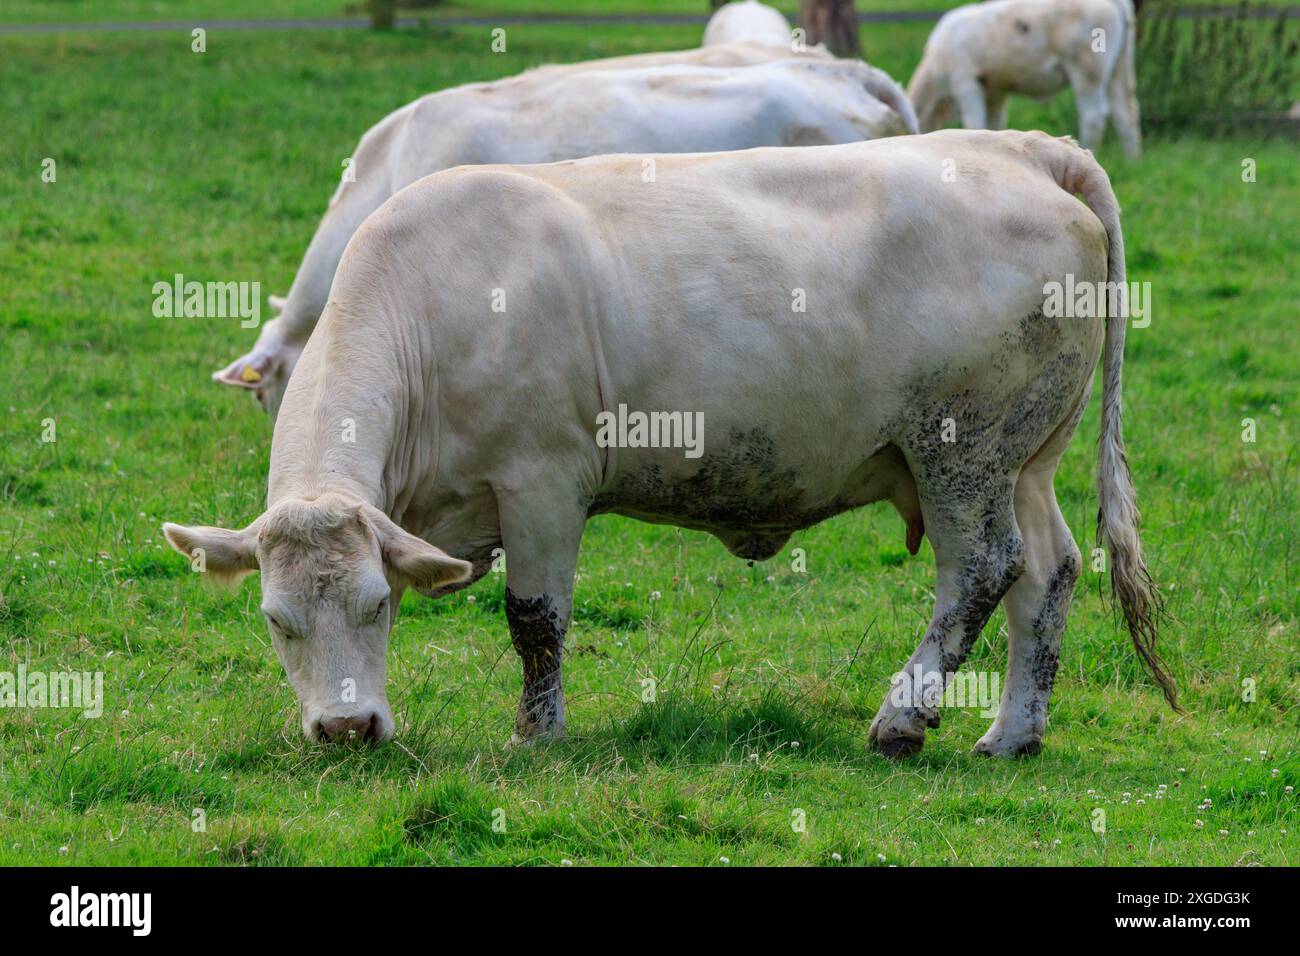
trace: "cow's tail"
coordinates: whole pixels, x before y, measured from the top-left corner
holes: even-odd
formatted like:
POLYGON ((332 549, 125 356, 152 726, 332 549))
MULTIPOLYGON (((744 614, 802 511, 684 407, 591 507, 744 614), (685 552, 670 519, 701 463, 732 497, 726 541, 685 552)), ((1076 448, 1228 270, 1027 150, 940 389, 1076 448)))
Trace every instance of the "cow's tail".
POLYGON ((919 132, 918 118, 912 103, 904 89, 891 77, 885 72, 869 65, 864 83, 867 92, 890 108, 901 118, 908 133, 915 134, 919 132))
POLYGON ((1113 596, 1117 600, 1138 657, 1175 711, 1181 713, 1175 685, 1156 649, 1162 601, 1147 568, 1138 531, 1139 513, 1122 434, 1122 373, 1127 320, 1126 271, 1119 207, 1108 176, 1088 151, 1079 148, 1069 137, 1057 139, 1034 133, 1040 143, 1051 144, 1045 156, 1060 187, 1079 196, 1105 227, 1108 242, 1107 311, 1102 363, 1103 379, 1098 481, 1099 495, 1098 544, 1107 548, 1111 564, 1110 578, 1113 596))

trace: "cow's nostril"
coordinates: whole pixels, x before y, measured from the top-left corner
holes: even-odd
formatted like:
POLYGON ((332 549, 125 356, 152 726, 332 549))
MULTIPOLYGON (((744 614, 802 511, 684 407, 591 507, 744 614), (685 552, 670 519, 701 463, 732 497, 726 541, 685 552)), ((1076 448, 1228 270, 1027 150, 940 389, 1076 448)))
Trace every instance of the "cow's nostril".
POLYGON ((377 737, 378 723, 378 714, 368 713, 325 718, 320 721, 318 733, 322 740, 339 743, 354 741, 372 741, 377 737))

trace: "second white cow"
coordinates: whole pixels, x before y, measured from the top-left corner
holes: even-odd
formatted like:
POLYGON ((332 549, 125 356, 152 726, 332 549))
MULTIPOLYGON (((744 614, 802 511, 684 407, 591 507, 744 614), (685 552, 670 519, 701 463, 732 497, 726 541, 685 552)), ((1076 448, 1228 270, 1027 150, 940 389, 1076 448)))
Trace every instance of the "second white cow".
POLYGON ((943 15, 927 41, 923 57, 909 84, 909 93, 924 131, 938 129, 955 115, 966 128, 1006 128, 1008 96, 1013 93, 1046 99, 1068 86, 1075 92, 1082 145, 1094 150, 1100 143, 1109 117, 1128 156, 1140 153, 1140 121, 1136 90, 1134 56, 1136 22, 1131 0, 993 0, 958 8, 943 15))
POLYGON ((397 191, 425 175, 459 165, 495 163, 542 163, 602 154, 724 151, 758 147, 847 143, 918 130, 916 116, 902 88, 885 73, 862 62, 808 57, 776 60, 744 69, 680 66, 608 71, 540 70, 496 82, 471 84, 430 94, 390 114, 364 134, 351 159, 352 180, 340 184, 300 266, 280 316, 265 325, 253 350, 213 375, 218 382, 255 391, 264 408, 275 417, 289 376, 321 314, 342 252, 361 222, 397 191))

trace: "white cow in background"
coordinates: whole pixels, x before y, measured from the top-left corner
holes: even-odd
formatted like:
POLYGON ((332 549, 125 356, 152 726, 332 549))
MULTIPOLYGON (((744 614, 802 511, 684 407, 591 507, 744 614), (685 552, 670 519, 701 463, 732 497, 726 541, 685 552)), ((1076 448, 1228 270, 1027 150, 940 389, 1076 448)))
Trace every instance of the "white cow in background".
POLYGON ((505 549, 505 618, 524 673, 514 739, 524 741, 564 734, 563 658, 582 532, 590 517, 608 512, 712 533, 738 558, 772 559, 795 531, 870 502, 889 501, 905 519, 911 551, 929 536, 938 571, 931 622, 870 727, 872 743, 887 755, 913 754, 940 720, 944 684, 953 679, 999 602, 1006 608, 1008 663, 999 710, 975 750, 1002 756, 1038 753, 1081 554, 1053 493, 1053 475, 1089 400, 1100 353, 1099 532, 1109 551, 1109 575, 1138 654, 1174 702, 1176 696, 1155 652, 1157 599, 1144 564, 1121 426, 1126 273, 1118 205, 1104 169, 1072 142, 1038 133, 949 130, 850 145, 654 157, 658 178, 646 181, 643 156, 613 155, 541 166, 464 166, 420 179, 371 215, 348 244, 323 315, 289 384, 272 442, 266 511, 241 530, 165 525, 167 541, 218 578, 261 572, 261 605, 274 647, 300 700, 302 731, 315 740, 389 740, 397 727, 386 693, 387 641, 404 588, 440 595, 487 573, 505 549), (1045 308, 1046 281, 1117 289, 1119 308, 1063 318, 1045 308), (643 418, 639 440, 626 430, 628 408, 643 418), (805 311, 791 316, 794 289, 806 291, 805 311))
POLYGON ((1006 128, 1008 94, 1047 98, 1069 85, 1075 93, 1082 145, 1093 150, 1099 145, 1109 116, 1128 156, 1135 157, 1140 153, 1140 125, 1134 62, 1136 20, 1131 0, 995 0, 961 7, 944 14, 927 40, 923 57, 908 88, 923 130, 936 130, 956 115, 965 128, 1006 128))
POLYGON ((779 11, 756 0, 735 0, 720 7, 708 21, 702 43, 703 47, 740 41, 755 41, 791 47, 792 33, 790 24, 779 11))
POLYGON ((586 61, 538 66, 520 75, 528 75, 541 72, 582 71, 593 71, 679 65, 730 67, 746 67, 785 58, 804 58, 835 59, 823 45, 796 50, 788 43, 776 44, 759 40, 739 40, 733 42, 675 51, 633 54, 586 61))
POLYGON ((350 169, 355 178, 341 182, 298 270, 279 315, 263 327, 255 348, 212 376, 219 382, 252 390, 274 418, 288 378, 327 301, 334 274, 344 248, 362 221, 397 191, 425 175, 459 165, 494 163, 540 163, 611 153, 708 152, 756 147, 843 143, 917 131, 916 117, 902 88, 886 74, 862 62, 816 57, 789 58, 742 69, 686 66, 607 71, 539 70, 496 82, 471 84, 430 94, 394 112, 369 130, 355 149, 350 169))

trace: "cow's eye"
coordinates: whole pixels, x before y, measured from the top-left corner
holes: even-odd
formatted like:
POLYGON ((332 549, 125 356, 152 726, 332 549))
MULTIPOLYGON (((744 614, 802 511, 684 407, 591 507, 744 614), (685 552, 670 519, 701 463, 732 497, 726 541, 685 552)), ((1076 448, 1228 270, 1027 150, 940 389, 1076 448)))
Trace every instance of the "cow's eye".
POLYGON ((388 605, 388 597, 386 596, 378 604, 371 618, 371 623, 377 623, 381 620, 381 616, 386 612, 388 605))
POLYGON ((291 637, 290 633, 284 628, 276 617, 269 613, 263 612, 268 623, 273 630, 286 638, 291 637))

